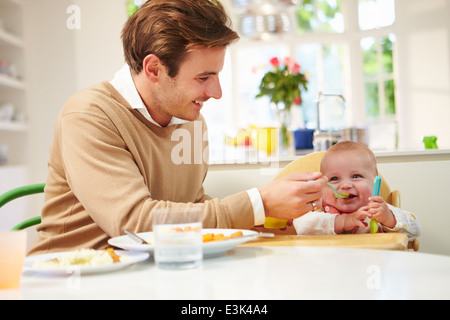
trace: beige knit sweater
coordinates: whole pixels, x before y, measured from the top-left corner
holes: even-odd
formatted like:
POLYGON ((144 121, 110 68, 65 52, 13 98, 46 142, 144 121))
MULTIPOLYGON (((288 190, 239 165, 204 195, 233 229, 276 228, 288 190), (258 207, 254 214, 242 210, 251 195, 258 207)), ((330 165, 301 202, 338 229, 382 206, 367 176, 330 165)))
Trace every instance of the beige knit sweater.
POLYGON ((45 189, 45 203, 42 213, 42 222, 38 227, 38 238, 29 254, 33 254, 87 248, 102 249, 108 246, 108 238, 123 235, 124 228, 138 232, 151 231, 153 209, 180 206, 201 206, 203 210, 203 228, 251 228, 254 224, 254 214, 247 192, 243 191, 221 200, 206 196, 202 186, 208 166, 198 152, 207 152, 208 143, 203 137, 207 125, 201 115, 197 121, 161 128, 149 122, 137 111, 133 109, 111 84, 104 82, 76 94, 68 100, 57 120, 50 152, 48 180, 45 189))

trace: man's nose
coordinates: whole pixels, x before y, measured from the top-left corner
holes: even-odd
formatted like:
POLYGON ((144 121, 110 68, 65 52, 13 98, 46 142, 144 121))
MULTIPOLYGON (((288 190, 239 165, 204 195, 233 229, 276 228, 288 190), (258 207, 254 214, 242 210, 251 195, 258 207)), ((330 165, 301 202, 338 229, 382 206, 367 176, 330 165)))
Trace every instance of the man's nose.
POLYGON ((215 77, 208 85, 206 88, 205 93, 208 97, 211 97, 215 99, 220 99, 222 96, 222 91, 220 83, 219 77, 215 77))

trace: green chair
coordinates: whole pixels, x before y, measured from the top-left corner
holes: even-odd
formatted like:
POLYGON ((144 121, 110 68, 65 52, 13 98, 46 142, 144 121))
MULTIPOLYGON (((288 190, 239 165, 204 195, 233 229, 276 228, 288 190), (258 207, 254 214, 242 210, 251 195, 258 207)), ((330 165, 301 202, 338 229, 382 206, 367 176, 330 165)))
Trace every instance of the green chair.
MULTIPOLYGON (((6 192, 0 196, 0 208, 9 202, 15 199, 25 196, 33 194, 42 193, 44 192, 45 183, 41 183, 39 184, 35 184, 23 186, 16 188, 6 192)), ((17 230, 22 230, 35 225, 39 224, 41 221, 41 217, 37 216, 26 220, 20 223, 11 229, 14 231, 17 230)))

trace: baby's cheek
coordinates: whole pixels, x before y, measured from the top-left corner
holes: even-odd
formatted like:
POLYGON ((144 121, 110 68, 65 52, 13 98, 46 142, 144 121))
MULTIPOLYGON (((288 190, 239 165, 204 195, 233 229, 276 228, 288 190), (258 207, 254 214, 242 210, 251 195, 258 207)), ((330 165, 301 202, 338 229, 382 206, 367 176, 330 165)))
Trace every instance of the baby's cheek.
POLYGON ((328 204, 334 206, 336 205, 336 199, 333 193, 329 190, 324 190, 323 193, 323 201, 328 204))
POLYGON ((372 195, 372 190, 368 189, 363 189, 365 190, 360 190, 360 197, 359 197, 361 200, 360 206, 364 206, 368 205, 370 201, 368 200, 372 195))

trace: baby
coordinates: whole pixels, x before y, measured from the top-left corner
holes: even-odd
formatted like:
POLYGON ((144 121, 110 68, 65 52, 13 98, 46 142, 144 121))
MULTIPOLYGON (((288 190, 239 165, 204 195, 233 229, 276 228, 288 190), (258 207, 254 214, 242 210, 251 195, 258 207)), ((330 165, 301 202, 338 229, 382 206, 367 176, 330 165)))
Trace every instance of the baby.
POLYGON ((331 185, 340 192, 349 194, 348 199, 337 199, 327 187, 323 192, 322 211, 310 212, 293 221, 297 234, 305 235, 355 233, 370 233, 368 225, 371 218, 379 222, 379 232, 401 232, 406 234, 410 240, 419 236, 421 229, 420 224, 414 215, 406 211, 387 204, 381 196, 372 196, 374 179, 378 174, 377 166, 375 157, 371 150, 362 144, 349 141, 345 141, 335 145, 326 152, 321 163, 321 172, 328 178, 331 185))

